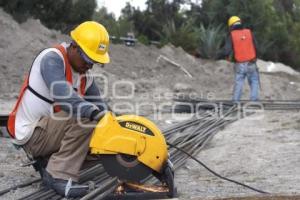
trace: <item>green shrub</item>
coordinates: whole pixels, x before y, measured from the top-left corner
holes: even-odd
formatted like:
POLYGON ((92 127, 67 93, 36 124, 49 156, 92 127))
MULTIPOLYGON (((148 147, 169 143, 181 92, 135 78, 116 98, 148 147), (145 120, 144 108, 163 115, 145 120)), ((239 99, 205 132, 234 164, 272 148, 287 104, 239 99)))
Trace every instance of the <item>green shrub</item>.
POLYGON ((195 31, 194 30, 194 26, 193 21, 188 21, 184 23, 180 26, 176 26, 174 21, 170 20, 166 25, 164 25, 162 30, 160 34, 162 45, 165 44, 171 43, 176 47, 180 46, 181 47, 185 50, 189 52, 192 52, 197 46, 197 36, 195 31))
POLYGON ((197 30, 199 37, 199 44, 198 51, 201 57, 204 58, 211 59, 215 59, 217 58, 222 47, 222 46, 226 33, 222 25, 214 26, 209 26, 206 28, 201 24, 199 29, 197 30))

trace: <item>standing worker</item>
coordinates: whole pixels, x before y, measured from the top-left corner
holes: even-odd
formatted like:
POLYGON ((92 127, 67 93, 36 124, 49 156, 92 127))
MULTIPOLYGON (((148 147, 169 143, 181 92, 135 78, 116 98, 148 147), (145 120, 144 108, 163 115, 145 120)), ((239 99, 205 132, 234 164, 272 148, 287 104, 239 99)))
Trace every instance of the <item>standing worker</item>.
POLYGON ((47 158, 49 159, 45 169, 41 173, 43 181, 48 187, 53 189, 62 196, 77 197, 83 196, 88 192, 88 188, 79 188, 68 193, 66 189, 67 184, 70 179, 76 184, 79 178, 79 172, 88 162, 95 158, 89 155, 89 144, 92 133, 95 126, 105 113, 107 109, 106 104, 101 99, 99 90, 89 70, 96 64, 105 64, 110 62, 108 53, 109 41, 109 36, 104 26, 94 21, 87 21, 76 27, 71 33, 72 42, 68 44, 64 43, 55 46, 51 48, 47 48, 40 52, 34 60, 28 75, 24 82, 16 106, 9 116, 8 125, 8 129, 14 143, 23 148, 29 157, 38 158, 47 158))
POLYGON ((253 35, 251 30, 243 27, 242 23, 240 18, 236 16, 231 16, 228 21, 228 26, 230 30, 230 35, 227 39, 225 44, 225 48, 222 56, 228 57, 233 54, 233 59, 235 63, 234 70, 235 68, 235 80, 233 96, 233 101, 237 102, 240 101, 242 94, 244 81, 247 76, 249 85, 251 90, 250 95, 250 100, 254 101, 258 100, 259 90, 259 85, 260 85, 258 69, 256 64, 257 56, 256 45, 255 39, 253 35))

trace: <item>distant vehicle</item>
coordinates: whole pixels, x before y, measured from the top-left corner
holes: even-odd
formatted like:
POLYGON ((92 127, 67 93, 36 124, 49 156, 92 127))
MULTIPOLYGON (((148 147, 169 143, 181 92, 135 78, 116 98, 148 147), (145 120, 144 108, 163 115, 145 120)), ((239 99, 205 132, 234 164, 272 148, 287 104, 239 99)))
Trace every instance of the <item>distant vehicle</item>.
POLYGON ((128 32, 127 35, 127 37, 120 37, 120 40, 124 41, 125 45, 128 46, 135 46, 135 44, 137 41, 133 32, 128 32))
MULTIPOLYGON (((116 43, 121 43, 121 41, 127 46, 135 46, 135 45, 138 41, 135 37, 134 33, 132 32, 128 32, 126 37, 122 37, 110 36, 110 39, 116 43)), ((154 41, 153 40, 149 41, 150 46, 151 45, 159 46, 162 44, 158 41, 154 41)))

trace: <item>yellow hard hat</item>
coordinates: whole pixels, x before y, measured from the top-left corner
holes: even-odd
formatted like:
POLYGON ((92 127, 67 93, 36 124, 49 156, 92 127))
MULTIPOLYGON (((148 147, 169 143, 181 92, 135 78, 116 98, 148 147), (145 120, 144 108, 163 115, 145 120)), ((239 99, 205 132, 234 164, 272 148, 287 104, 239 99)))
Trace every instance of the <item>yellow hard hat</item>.
POLYGON ((236 23, 237 22, 241 22, 241 19, 237 16, 234 16, 230 17, 228 21, 228 25, 229 27, 236 23))
POLYGON ((109 35, 105 27, 102 25, 94 21, 87 21, 79 25, 73 30, 72 30, 70 34, 72 39, 76 42, 88 57, 94 61, 105 64, 110 62, 110 59, 108 54, 109 40, 109 35))

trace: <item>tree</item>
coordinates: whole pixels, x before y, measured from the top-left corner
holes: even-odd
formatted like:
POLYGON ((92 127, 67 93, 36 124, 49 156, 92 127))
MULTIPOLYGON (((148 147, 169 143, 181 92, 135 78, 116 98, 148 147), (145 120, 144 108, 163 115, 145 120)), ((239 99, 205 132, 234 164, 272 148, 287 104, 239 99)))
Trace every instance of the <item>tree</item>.
POLYGON ((110 35, 115 35, 115 36, 119 34, 119 28, 117 24, 117 22, 114 15, 112 13, 108 13, 107 9, 105 7, 101 7, 99 10, 95 11, 92 18, 93 20, 98 22, 105 26, 110 35))
POLYGON ((163 26, 169 22, 172 21, 175 23, 176 27, 181 26, 183 23, 182 15, 179 12, 181 0, 172 1, 172 2, 165 0, 147 0, 146 5, 147 3, 147 9, 143 12, 136 10, 132 15, 131 21, 132 20, 135 28, 138 33, 147 36, 151 40, 162 40, 161 35, 162 37, 161 31, 163 30, 163 26))
POLYGON ((10 0, 1 0, 0 6, 4 7, 4 10, 11 14, 19 22, 23 22, 29 17, 40 19, 43 24, 50 28, 59 29, 65 32, 67 32, 76 25, 82 22, 87 20, 91 20, 94 11, 96 7, 96 0, 75 0, 77 1, 69 0, 61 0, 57 1, 47 0, 10 0))

